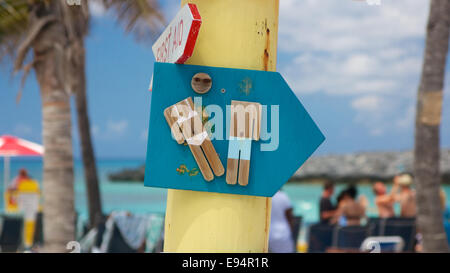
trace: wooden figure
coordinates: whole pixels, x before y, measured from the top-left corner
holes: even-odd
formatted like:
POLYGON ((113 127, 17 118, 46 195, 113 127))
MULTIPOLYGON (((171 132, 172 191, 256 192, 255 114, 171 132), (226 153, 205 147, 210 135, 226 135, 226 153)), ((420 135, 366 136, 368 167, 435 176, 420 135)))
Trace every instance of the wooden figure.
POLYGON ((216 151, 204 127, 199 113, 195 109, 191 96, 165 109, 164 114, 166 120, 170 127, 174 137, 178 144, 182 144, 186 141, 203 176, 206 181, 210 181, 214 179, 213 171, 216 176, 220 176, 224 174, 224 168, 216 151))
POLYGON ((231 104, 230 123, 230 131, 226 179, 227 183, 233 185, 238 181, 241 186, 246 186, 248 183, 250 166, 251 144, 252 140, 259 141, 260 135, 262 105, 254 102, 236 101, 233 100, 231 104))

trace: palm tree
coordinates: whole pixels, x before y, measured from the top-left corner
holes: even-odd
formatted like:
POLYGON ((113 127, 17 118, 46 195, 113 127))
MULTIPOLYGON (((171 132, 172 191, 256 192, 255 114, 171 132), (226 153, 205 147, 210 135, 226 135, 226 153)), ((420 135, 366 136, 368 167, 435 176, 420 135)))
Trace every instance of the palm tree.
MULTIPOLYGON (((87 186, 91 225, 100 219, 101 211, 100 195, 93 151, 90 135, 89 121, 87 111, 84 39, 88 31, 89 17, 87 2, 83 0, 80 5, 69 6, 65 0, 0 0, 0 57, 7 55, 14 57, 14 71, 24 70, 24 80, 32 67, 35 71, 40 87, 42 102, 43 124, 43 141, 46 152, 44 156, 44 233, 46 251, 63 252, 68 242, 74 240, 75 228, 74 188, 70 101, 70 94, 76 95, 78 121, 81 138, 82 150, 87 186), (23 65, 29 51, 33 51, 30 63, 23 65)), ((148 31, 148 25, 154 27, 163 20, 153 0, 124 1, 114 0, 103 0, 105 7, 115 11, 119 21, 125 23, 127 31, 135 31, 142 39, 148 31)))
MULTIPOLYGON (((14 20, 7 16, 15 14, 13 8, 19 5, 26 6, 22 11, 27 11, 20 19, 20 27, 26 20, 29 27, 22 32, 17 28, 13 34, 16 39, 13 43, 20 43, 15 52, 15 62, 14 67, 16 71, 23 68, 27 71, 34 69, 40 88, 42 108, 43 142, 45 147, 43 180, 44 192, 44 231, 47 251, 56 252, 64 251, 66 243, 75 239, 75 222, 73 161, 71 127, 70 94, 66 85, 67 81, 67 63, 64 55, 67 44, 65 25, 60 22, 64 19, 63 6, 60 1, 43 2, 11 1, 2 1, 2 22, 12 22, 8 26, 14 27, 14 20), (31 62, 24 67, 23 62, 31 49, 33 55, 31 62)), ((2 40, 10 38, 5 35, 0 39, 2 40)), ((9 33, 5 29, 2 33, 9 33)))
MULTIPOLYGON (((87 0, 83 0, 80 5, 71 7, 68 13, 71 31, 69 31, 69 58, 71 73, 74 79, 71 83, 71 90, 75 94, 78 126, 80 135, 83 163, 88 201, 89 217, 89 223, 91 227, 97 226, 102 220, 102 210, 97 172, 95 159, 91 136, 90 124, 88 116, 86 89, 85 56, 84 41, 89 29, 89 12, 87 0)), ((152 33, 149 29, 151 30, 157 26, 155 19, 162 21, 162 17, 156 8, 156 4, 152 1, 137 1, 103 0, 102 2, 105 7, 116 11, 119 16, 119 20, 127 24, 127 30, 133 30, 140 23, 142 28, 136 32, 138 38, 144 38, 147 33, 152 33), (147 22, 143 25, 141 21, 147 22)))
POLYGON ((440 158, 440 141, 439 137, 445 69, 449 43, 450 23, 450 0, 432 0, 430 8, 427 30, 426 46, 421 80, 418 92, 415 138, 415 153, 414 170, 417 189, 417 203, 418 209, 417 222, 418 228, 423 236, 423 248, 425 252, 449 252, 444 228, 439 198, 440 183, 441 178, 439 166, 440 158))
POLYGON ((68 40, 67 55, 70 78, 72 79, 69 83, 70 90, 75 96, 78 130, 80 138, 83 167, 88 204, 89 218, 89 227, 97 227, 103 219, 102 214, 102 205, 94 150, 92 142, 86 91, 85 56, 84 39, 88 33, 89 25, 89 11, 87 2, 83 0, 80 4, 70 7, 64 6, 68 9, 66 13, 68 25, 68 29, 67 36, 68 40))

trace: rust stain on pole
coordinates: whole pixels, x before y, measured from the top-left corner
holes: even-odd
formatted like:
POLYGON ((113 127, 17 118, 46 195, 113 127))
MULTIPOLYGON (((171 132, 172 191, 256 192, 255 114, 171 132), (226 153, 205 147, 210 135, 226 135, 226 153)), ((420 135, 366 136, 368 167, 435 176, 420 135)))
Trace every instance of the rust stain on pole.
POLYGON ((264 71, 268 71, 269 70, 270 50, 270 30, 267 26, 267 19, 265 20, 266 38, 266 43, 263 56, 263 61, 264 71))
MULTIPOLYGON (((266 238, 270 237, 269 236, 270 225, 271 217, 271 199, 267 198, 266 201, 266 207, 270 209, 267 209, 266 212, 266 221, 264 229, 266 238)), ((268 239, 264 247, 264 252, 268 253, 268 239)))

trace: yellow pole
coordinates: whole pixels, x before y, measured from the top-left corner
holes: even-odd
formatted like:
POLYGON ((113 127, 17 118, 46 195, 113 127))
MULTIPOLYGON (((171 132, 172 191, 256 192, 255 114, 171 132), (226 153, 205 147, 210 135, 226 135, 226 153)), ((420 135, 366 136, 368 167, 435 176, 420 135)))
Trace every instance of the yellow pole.
MULTIPOLYGON (((166 214, 164 252, 267 252, 270 220, 271 204, 271 198, 189 191, 177 190, 169 190, 168 194, 166 214)), ((278 29, 279 0, 182 0, 180 4, 192 3, 196 4, 202 17, 202 25, 193 56, 189 59, 188 64, 272 71, 276 71, 276 56, 278 29)))

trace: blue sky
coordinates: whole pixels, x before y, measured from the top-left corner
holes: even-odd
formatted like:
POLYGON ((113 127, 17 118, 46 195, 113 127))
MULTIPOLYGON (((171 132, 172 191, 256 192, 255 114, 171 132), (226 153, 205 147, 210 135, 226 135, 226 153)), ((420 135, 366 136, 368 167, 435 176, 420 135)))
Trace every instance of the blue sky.
MULTIPOLYGON (((316 154, 344 153, 361 151, 413 149, 416 94, 421 70, 425 30, 428 11, 428 1, 381 0, 381 6, 370 6, 361 1, 309 0, 280 0, 280 15, 278 61, 278 71, 282 73, 327 138, 316 154)), ((132 35, 125 34, 121 26, 116 24, 112 15, 104 13, 101 6, 93 5, 91 9, 94 15, 90 35, 87 41, 87 67, 89 110, 96 153, 101 158, 120 157, 145 158, 150 101, 150 95, 147 91, 154 61, 150 43, 136 43, 132 35)), ((12 134, 41 143, 41 102, 35 77, 32 72, 26 83, 21 101, 16 105, 15 100, 19 88, 20 76, 12 77, 10 71, 11 64, 7 62, 0 65, 0 134, 12 134)), ((450 147, 450 65, 448 65, 444 98, 441 143, 443 147, 450 147)), ((164 1, 163 10, 169 22, 179 6, 177 0, 164 1)), ((74 120, 73 132, 75 157, 80 155, 78 134, 74 120)))

